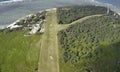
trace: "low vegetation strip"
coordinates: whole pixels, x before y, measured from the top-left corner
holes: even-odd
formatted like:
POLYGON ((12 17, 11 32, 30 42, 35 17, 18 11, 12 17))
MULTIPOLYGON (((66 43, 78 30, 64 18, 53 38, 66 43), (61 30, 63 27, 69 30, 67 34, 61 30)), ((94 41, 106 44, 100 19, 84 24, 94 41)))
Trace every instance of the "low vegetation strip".
POLYGON ((58 50, 57 35, 58 30, 57 26, 58 28, 56 17, 56 9, 52 9, 47 12, 45 27, 45 31, 42 37, 41 42, 41 50, 40 55, 39 68, 38 72, 59 72, 59 66, 58 62, 59 64, 58 59, 58 50))
POLYGON ((15 32, 6 33, 0 32, 0 72, 36 72, 37 70, 38 65, 39 49, 40 49, 39 46, 40 35, 35 35, 27 37, 25 37, 22 35, 26 32, 22 31, 13 31, 15 32))

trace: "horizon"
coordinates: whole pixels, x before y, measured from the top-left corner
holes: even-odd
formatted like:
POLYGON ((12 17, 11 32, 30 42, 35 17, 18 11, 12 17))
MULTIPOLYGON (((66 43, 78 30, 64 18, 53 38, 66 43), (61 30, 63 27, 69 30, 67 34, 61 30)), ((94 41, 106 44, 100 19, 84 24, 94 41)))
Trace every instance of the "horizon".
POLYGON ((102 2, 109 3, 118 7, 120 7, 120 0, 96 0, 102 2))
MULTIPOLYGON (((112 5, 113 4, 108 4, 107 2, 108 1, 110 3, 109 0, 106 1, 103 3, 102 4, 103 0, 58 0, 60 1, 54 0, 43 0, 45 1, 41 0, 33 0, 35 1, 31 0, 24 0, 24 2, 21 2, 21 0, 12 0, 13 2, 10 1, 10 4, 7 0, 7 3, 1 2, 0 3, 0 16, 1 14, 0 19, 0 26, 4 26, 3 27, 9 24, 10 24, 16 20, 22 17, 32 13, 35 12, 39 11, 43 9, 53 8, 54 7, 58 7, 72 5, 78 5, 89 4, 93 5, 97 4, 95 5, 106 6, 107 8, 107 5, 109 5, 113 11, 116 11, 119 15, 120 11, 120 6, 118 9, 117 7, 112 5), (5 20, 6 18, 6 22, 5 20), (19 2, 16 2, 17 1, 19 2)), ((112 3, 113 0, 111 0, 112 3)), ((115 4, 115 1, 114 2, 115 4)))

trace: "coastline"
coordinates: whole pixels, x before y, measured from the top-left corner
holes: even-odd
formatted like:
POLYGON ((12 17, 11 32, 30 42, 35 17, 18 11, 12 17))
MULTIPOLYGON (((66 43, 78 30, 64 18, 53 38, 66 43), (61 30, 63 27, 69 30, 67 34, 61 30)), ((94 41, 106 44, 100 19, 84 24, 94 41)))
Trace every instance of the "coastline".
POLYGON ((13 26, 18 22, 21 20, 26 18, 34 14, 35 13, 31 13, 31 14, 25 16, 18 19, 12 23, 6 26, 6 28, 13 26))
POLYGON ((8 0, 4 1, 0 1, 0 5, 8 4, 13 3, 19 2, 23 2, 25 0, 8 0))
POLYGON ((42 10, 41 10, 27 15, 20 18, 19 18, 12 23, 8 25, 2 25, 1 24, 0 29, 3 29, 11 27, 15 25, 16 25, 16 23, 20 22, 22 20, 26 19, 26 18, 36 14, 37 13, 44 12, 42 11, 47 11, 56 10, 58 8, 50 8, 42 10))
POLYGON ((0 25, 0 30, 5 29, 7 25, 0 25))
POLYGON ((93 4, 90 2, 89 1, 85 2, 83 1, 82 3, 81 0, 75 1, 69 0, 71 1, 67 0, 63 1, 65 0, 56 1, 58 0, 43 0, 45 1, 37 0, 26 0, 22 2, 16 2, 8 3, 1 5, 0 6, 0 24, 3 25, 7 25, 11 23, 12 23, 19 18, 20 18, 31 13, 39 11, 39 10, 51 8, 55 7, 59 7, 73 5, 81 5, 85 4, 96 5, 94 4, 93 4))

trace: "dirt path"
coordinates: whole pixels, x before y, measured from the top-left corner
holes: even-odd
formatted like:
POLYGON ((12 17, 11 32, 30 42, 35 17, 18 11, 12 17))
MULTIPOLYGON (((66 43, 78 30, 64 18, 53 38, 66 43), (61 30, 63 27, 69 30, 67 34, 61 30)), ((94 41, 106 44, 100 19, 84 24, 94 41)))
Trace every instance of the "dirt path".
POLYGON ((39 65, 38 72, 59 72, 59 65, 58 62, 59 64, 58 58, 59 60, 58 55, 58 46, 57 39, 58 25, 56 21, 57 21, 56 18, 57 20, 56 15, 56 10, 51 10, 53 11, 49 11, 47 15, 45 26, 45 31, 42 37, 41 42, 41 47, 40 54, 39 65))
POLYGON ((59 58, 58 53, 59 55, 58 50, 58 43, 57 34, 59 30, 67 28, 68 26, 73 24, 77 22, 82 22, 87 19, 98 16, 102 16, 100 15, 94 15, 85 17, 73 22, 73 23, 65 25, 58 25, 57 23, 57 19, 56 10, 49 10, 46 17, 45 30, 44 34, 42 36, 41 41, 41 45, 40 54, 38 68, 38 72, 59 72, 59 58))
POLYGON ((79 22, 80 23, 90 18, 102 16, 102 14, 95 14, 97 15, 93 15, 84 17, 72 22, 73 23, 68 24, 64 24, 60 25, 59 23, 59 30, 65 29, 70 26, 70 25, 75 24, 79 22))

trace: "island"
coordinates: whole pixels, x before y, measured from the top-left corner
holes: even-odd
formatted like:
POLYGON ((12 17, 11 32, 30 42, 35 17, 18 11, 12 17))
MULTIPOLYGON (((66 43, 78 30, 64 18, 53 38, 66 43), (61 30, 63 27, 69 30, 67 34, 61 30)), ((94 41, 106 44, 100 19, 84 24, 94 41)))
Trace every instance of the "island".
POLYGON ((1 30, 0 31, 0 72, 119 72, 120 70, 120 15, 109 8, 101 6, 87 5, 77 5, 73 6, 68 6, 49 9, 39 11, 21 18, 9 25, 5 28, 1 30))

